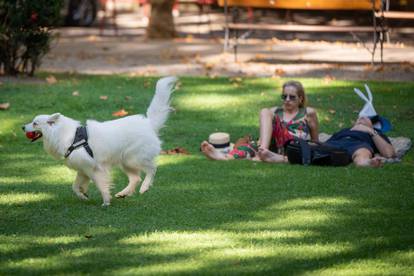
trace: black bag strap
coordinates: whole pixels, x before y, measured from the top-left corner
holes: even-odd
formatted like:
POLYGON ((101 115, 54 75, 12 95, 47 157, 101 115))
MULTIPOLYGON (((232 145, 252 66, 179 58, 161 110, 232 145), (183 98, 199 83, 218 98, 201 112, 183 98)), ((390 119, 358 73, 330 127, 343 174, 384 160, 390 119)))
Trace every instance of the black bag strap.
POLYGON ((311 163, 311 148, 307 141, 306 141, 302 139, 297 139, 299 142, 301 148, 302 154, 302 161, 303 165, 310 165, 311 163))

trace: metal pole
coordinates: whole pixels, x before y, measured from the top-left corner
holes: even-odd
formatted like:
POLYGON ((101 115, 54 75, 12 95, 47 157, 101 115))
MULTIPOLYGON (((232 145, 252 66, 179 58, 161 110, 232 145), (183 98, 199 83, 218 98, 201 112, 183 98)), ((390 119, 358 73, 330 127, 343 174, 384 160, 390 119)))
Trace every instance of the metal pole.
POLYGON ((225 25, 224 42, 224 50, 223 48, 224 53, 227 53, 229 44, 229 37, 228 14, 228 5, 227 0, 224 0, 224 5, 225 21, 225 25))
POLYGON ((373 44, 372 57, 371 64, 374 65, 375 63, 375 53, 377 41, 377 26, 376 22, 375 7, 375 0, 371 0, 372 4, 373 23, 374 30, 373 35, 373 44))

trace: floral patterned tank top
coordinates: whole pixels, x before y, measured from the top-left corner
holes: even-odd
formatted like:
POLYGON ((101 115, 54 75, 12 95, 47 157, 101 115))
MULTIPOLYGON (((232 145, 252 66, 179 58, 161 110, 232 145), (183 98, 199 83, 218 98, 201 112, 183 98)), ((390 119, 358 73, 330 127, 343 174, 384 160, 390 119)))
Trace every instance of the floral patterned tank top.
POLYGON ((294 139, 294 137, 300 138, 305 140, 309 140, 310 136, 309 132, 309 128, 307 122, 307 118, 306 107, 304 107, 299 109, 299 110, 295 117, 291 120, 287 122, 283 120, 283 108, 277 108, 274 113, 273 125, 272 140, 272 148, 275 152, 280 154, 284 154, 284 148, 289 141, 294 139))

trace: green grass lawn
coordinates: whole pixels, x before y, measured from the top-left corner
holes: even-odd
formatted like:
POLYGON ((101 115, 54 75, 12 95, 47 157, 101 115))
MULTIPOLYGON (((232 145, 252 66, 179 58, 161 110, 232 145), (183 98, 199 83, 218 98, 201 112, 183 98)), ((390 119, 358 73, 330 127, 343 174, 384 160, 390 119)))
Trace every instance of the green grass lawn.
MULTIPOLYGON (((131 113, 144 113, 152 97, 156 78, 107 76, 57 75, 58 84, 22 84, 4 83, 0 85, 0 102, 10 102, 11 109, 0 112, 0 275, 67 274, 121 275, 150 274, 254 274, 292 275, 305 274, 330 275, 414 275, 414 151, 410 151, 401 163, 387 165, 379 169, 362 169, 352 166, 339 168, 265 164, 246 161, 216 162, 205 159, 199 152, 199 144, 213 131, 227 131, 235 139, 247 133, 258 135, 258 112, 262 108, 281 104, 279 94, 283 79, 244 79, 240 82, 233 82, 226 78, 181 78, 181 88, 174 93, 172 103, 175 109, 162 133, 163 148, 185 147, 191 155, 161 155, 158 160, 159 166, 154 185, 147 193, 124 199, 113 199, 111 208, 102 208, 100 195, 92 184, 89 202, 81 202, 70 190, 76 174, 45 153, 40 142, 30 143, 20 128, 36 115, 58 112, 83 122, 88 118, 103 120, 113 119, 112 113, 122 108, 131 113), (109 96, 107 100, 100 100, 101 95, 109 96), (79 96, 71 95, 78 90, 79 96)), ((301 79, 308 93, 310 105, 317 108, 322 132, 330 133, 351 124, 364 103, 352 91, 354 87, 363 87, 363 82, 337 81, 326 83, 321 79, 301 79)), ((394 130, 388 135, 414 138, 414 83, 370 82, 376 109, 393 122, 394 130)), ((128 178, 115 169, 113 194, 125 186, 128 178)))

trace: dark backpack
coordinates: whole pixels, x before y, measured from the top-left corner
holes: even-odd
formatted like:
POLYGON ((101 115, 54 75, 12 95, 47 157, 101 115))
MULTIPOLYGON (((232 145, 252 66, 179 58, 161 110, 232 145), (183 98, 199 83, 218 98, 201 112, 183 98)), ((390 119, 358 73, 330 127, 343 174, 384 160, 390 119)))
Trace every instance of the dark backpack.
POLYGON ((314 143, 306 141, 302 139, 294 139, 287 145, 286 150, 288 161, 292 164, 312 165, 329 166, 345 166, 352 162, 351 161, 348 155, 346 150, 338 148, 333 147, 319 143, 314 143))

